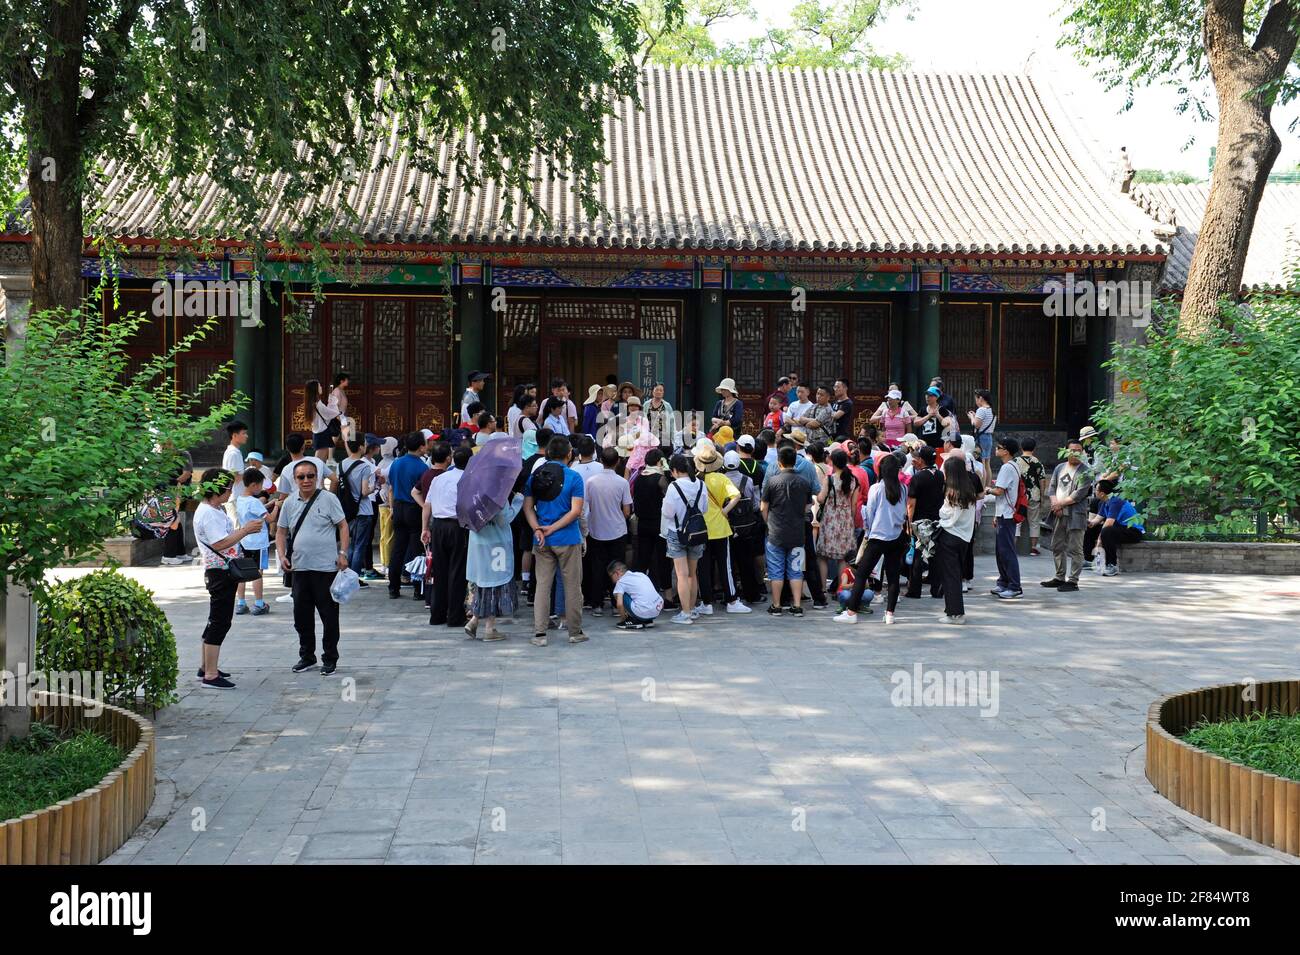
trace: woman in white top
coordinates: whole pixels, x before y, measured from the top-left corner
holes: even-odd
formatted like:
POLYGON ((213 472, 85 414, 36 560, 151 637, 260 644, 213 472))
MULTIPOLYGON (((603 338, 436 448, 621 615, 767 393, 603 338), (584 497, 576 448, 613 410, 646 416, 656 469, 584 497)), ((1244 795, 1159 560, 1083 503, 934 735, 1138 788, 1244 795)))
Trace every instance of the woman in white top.
POLYGON ((344 371, 340 371, 335 378, 333 387, 329 395, 328 404, 338 412, 341 429, 341 437, 344 442, 353 440, 355 436, 352 419, 348 415, 348 400, 346 392, 349 385, 349 375, 344 371))
POLYGON ((932 572, 940 574, 946 611, 939 619, 942 624, 964 624, 964 603, 962 594, 963 566, 974 533, 976 520, 976 503, 980 495, 974 477, 961 458, 952 455, 944 463, 945 495, 940 510, 940 529, 936 542, 936 554, 932 572))
POLYGON ((900 567, 910 536, 907 524, 907 487, 899 481, 900 467, 898 456, 890 454, 882 457, 878 464, 879 480, 871 486, 863 509, 864 535, 855 570, 854 586, 845 610, 834 618, 834 622, 852 624, 857 623, 857 613, 870 572, 883 556, 885 580, 888 588, 884 624, 893 624, 900 587, 900 567))
POLYGON ((232 689, 236 685, 218 668, 220 649, 232 623, 238 584, 228 573, 228 562, 239 555, 238 543, 248 536, 257 533, 265 526, 261 519, 253 519, 237 530, 224 508, 230 497, 235 478, 230 472, 219 468, 210 468, 202 474, 203 500, 198 506, 194 518, 194 529, 205 571, 205 584, 210 597, 209 614, 202 638, 202 662, 198 676, 205 688, 232 689))
POLYGON ((313 451, 320 460, 329 461, 335 440, 331 432, 331 422, 340 417, 340 410, 322 399, 322 388, 319 379, 307 380, 304 390, 304 417, 310 418, 313 437, 313 451))

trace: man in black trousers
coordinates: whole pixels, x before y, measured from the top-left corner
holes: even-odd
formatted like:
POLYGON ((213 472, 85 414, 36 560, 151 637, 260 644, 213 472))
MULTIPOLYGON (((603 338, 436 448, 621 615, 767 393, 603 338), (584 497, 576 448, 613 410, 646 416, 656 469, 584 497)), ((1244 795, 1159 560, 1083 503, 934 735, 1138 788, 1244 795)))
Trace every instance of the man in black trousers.
POLYGON ((387 478, 391 493, 392 519, 394 534, 387 570, 389 597, 395 599, 400 597, 401 576, 407 562, 415 556, 421 533, 421 508, 412 497, 412 493, 428 466, 419 456, 426 442, 421 432, 413 432, 404 439, 407 452, 392 463, 387 478))
POLYGON ((429 586, 430 625, 445 625, 451 627, 463 627, 466 622, 465 604, 467 591, 466 572, 468 533, 460 524, 456 515, 456 504, 459 484, 472 453, 470 447, 462 446, 452 456, 453 467, 431 482, 426 497, 430 518, 428 531, 432 563, 432 580, 429 586))

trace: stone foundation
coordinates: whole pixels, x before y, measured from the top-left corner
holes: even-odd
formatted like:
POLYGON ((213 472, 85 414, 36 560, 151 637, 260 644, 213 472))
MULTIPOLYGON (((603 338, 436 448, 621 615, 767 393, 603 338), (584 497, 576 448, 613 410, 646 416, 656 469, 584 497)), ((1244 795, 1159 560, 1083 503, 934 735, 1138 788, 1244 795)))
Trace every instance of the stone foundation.
POLYGON ((1300 544, 1281 543, 1171 541, 1146 540, 1141 543, 1122 547, 1119 556, 1119 566, 1123 572, 1146 573, 1195 573, 1271 575, 1300 575, 1300 544))

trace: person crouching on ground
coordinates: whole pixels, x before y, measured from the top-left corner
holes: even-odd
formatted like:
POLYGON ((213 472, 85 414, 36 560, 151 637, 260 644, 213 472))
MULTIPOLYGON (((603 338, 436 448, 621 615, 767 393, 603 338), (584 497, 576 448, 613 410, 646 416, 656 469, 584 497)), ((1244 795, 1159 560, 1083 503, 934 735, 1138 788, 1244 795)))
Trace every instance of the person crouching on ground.
POLYGON ((300 660, 291 668, 296 674, 316 665, 315 616, 319 614, 323 626, 322 641, 321 674, 327 676, 335 673, 338 656, 339 630, 339 606, 330 591, 337 572, 346 568, 349 539, 346 519, 337 496, 317 487, 317 468, 309 462, 301 461, 294 465, 293 476, 299 495, 287 499, 283 506, 276 538, 277 554, 282 568, 293 571, 294 623, 299 639, 300 660))
POLYGON ((1095 486, 1096 497, 1101 501, 1097 516, 1099 520, 1095 535, 1092 527, 1086 532, 1084 562, 1089 562, 1092 558, 1091 550, 1095 547, 1095 541, 1098 536, 1105 554, 1105 566, 1103 576, 1114 576, 1118 574, 1118 556, 1121 545, 1138 543, 1144 539, 1145 533, 1144 523, 1134 505, 1117 493, 1117 481, 1110 479, 1101 479, 1095 486))
POLYGON ((607 568, 607 572, 614 585, 613 590, 615 605, 620 619, 616 626, 620 629, 643 629, 654 625, 654 619, 663 610, 664 602, 650 578, 644 573, 630 571, 622 561, 612 561, 607 568))

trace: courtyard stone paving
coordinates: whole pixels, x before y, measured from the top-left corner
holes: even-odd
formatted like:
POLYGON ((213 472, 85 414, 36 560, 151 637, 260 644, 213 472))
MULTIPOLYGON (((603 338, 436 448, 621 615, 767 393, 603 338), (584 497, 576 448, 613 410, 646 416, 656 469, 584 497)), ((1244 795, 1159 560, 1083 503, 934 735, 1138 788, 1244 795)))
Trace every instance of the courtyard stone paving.
POLYGON ((991 559, 979 558, 966 627, 939 627, 940 600, 901 600, 898 624, 886 629, 878 612, 851 628, 834 624, 828 611, 799 620, 717 614, 693 626, 620 633, 609 616, 587 619, 588 643, 531 647, 523 615, 502 644, 466 640, 460 629, 430 628, 422 604, 387 600, 383 585, 370 587, 345 608, 338 674, 290 673, 297 652, 289 604, 275 604, 269 617, 237 616, 221 660, 239 685, 229 692, 203 690, 194 679, 207 600, 197 567, 124 570, 153 590, 176 630, 182 670, 181 702, 158 713, 158 797, 147 821, 110 863, 1215 863, 1274 864, 1288 858, 1215 828, 1160 799, 1141 775, 1147 705, 1164 693, 1250 677, 1261 680, 1296 677, 1300 579, 1177 575, 1084 578, 1079 594, 1059 595, 1036 586, 1050 571, 1050 558, 1023 559, 1026 598, 1008 605, 986 595, 994 573, 991 559), (975 671, 998 680, 995 706, 895 706, 896 685, 920 663, 924 671, 975 671))

